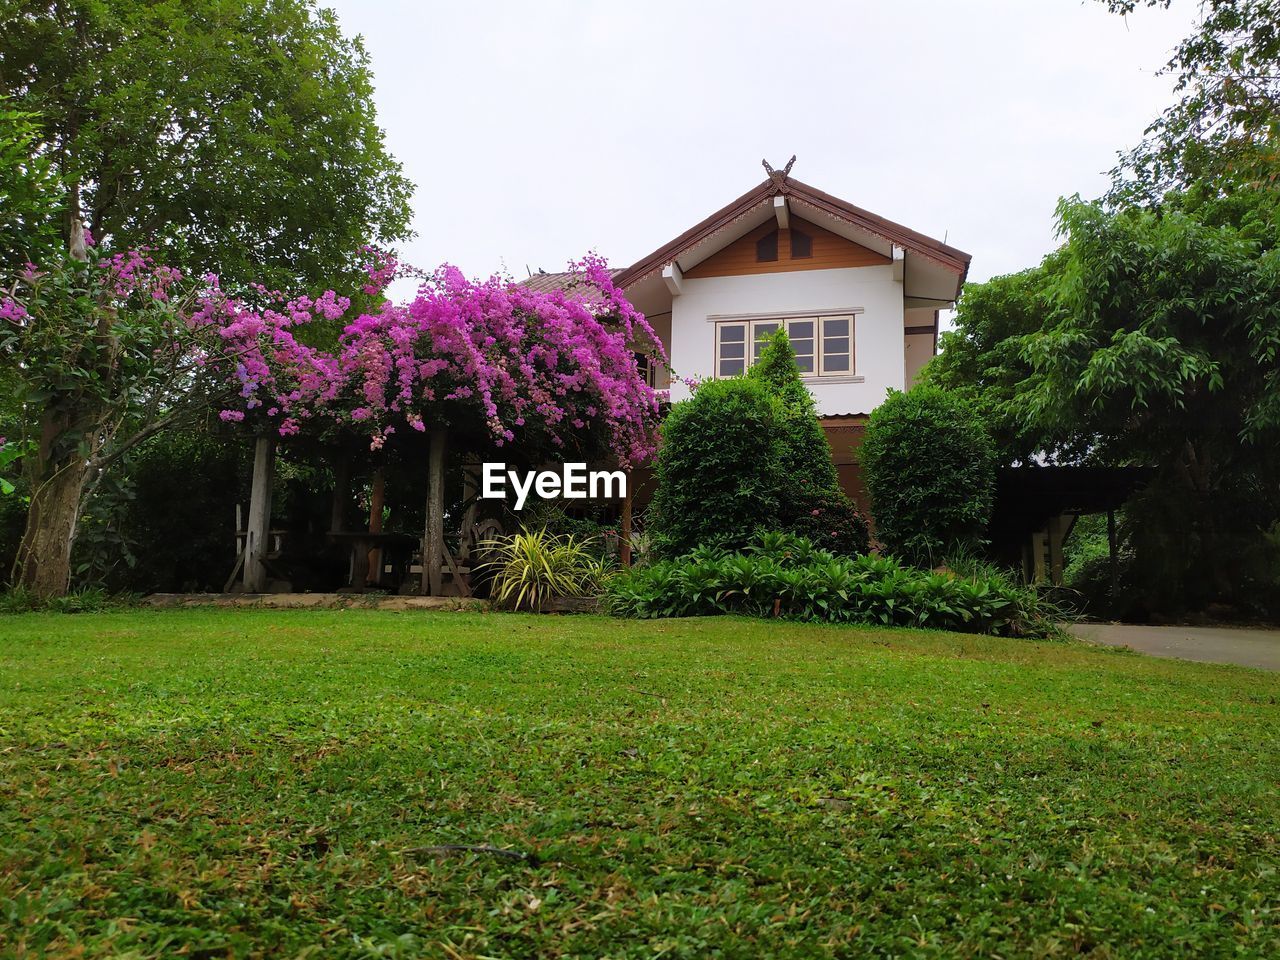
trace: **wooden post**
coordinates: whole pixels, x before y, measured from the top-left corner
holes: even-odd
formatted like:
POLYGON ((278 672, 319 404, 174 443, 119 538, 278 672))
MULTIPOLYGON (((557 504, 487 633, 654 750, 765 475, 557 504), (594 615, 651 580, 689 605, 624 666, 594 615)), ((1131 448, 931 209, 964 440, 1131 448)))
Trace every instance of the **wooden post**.
POLYGON ((246 531, 246 551, 244 569, 244 590, 248 593, 260 593, 265 589, 267 580, 265 558, 270 548, 269 535, 271 516, 271 497, 273 484, 275 441, 274 437, 267 435, 256 438, 255 445, 250 505, 246 531))
POLYGON ((628 474, 625 479, 625 489, 620 522, 619 561, 623 568, 629 568, 632 563, 632 489, 631 478, 628 474))
POLYGON ((346 508, 350 497, 350 486, 351 462, 343 448, 337 448, 337 454, 338 458, 334 464, 335 479, 331 505, 330 532, 339 533, 345 529, 346 508))
POLYGON ((439 596, 442 591, 442 563, 444 547, 443 521, 446 430, 437 427, 431 431, 429 452, 427 509, 423 543, 423 566, 421 594, 439 596))
POLYGON ((1119 587, 1118 582, 1119 578, 1117 548, 1117 534, 1115 512, 1112 508, 1108 513, 1108 523, 1107 528, 1109 553, 1110 599, 1113 613, 1117 610, 1119 587))
MULTIPOLYGON (((374 472, 370 500, 370 513, 368 530, 372 534, 381 534, 383 529, 383 516, 385 500, 385 474, 383 465, 379 464, 374 472)), ((368 552, 368 569, 372 573, 371 582, 376 586, 380 585, 382 570, 382 548, 374 547, 368 552)))
POLYGON ((1040 583, 1044 581, 1046 572, 1045 557, 1045 533, 1038 531, 1031 536, 1032 564, 1032 571, 1033 583, 1040 583))
POLYGON ((1050 581, 1053 586, 1061 586, 1063 581, 1063 571, 1064 567, 1063 556, 1063 519, 1060 515, 1050 518, 1048 525, 1048 537, 1050 568, 1050 581))

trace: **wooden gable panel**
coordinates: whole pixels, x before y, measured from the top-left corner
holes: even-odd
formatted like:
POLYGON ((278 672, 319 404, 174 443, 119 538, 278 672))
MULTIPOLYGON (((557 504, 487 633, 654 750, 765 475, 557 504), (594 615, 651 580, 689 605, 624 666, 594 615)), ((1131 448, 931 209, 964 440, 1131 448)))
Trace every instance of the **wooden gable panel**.
POLYGON ((791 225, 812 238, 812 256, 792 260, 790 231, 777 228, 776 222, 771 220, 711 256, 683 274, 690 279, 867 266, 890 264, 890 259, 870 249, 792 215, 791 225), (757 261, 757 242, 774 230, 778 231, 777 260, 757 261))

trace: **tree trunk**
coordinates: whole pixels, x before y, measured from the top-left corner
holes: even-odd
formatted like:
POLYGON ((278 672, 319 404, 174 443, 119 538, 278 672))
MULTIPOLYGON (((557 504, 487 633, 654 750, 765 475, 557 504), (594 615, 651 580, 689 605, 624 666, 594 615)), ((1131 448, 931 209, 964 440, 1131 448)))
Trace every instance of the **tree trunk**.
POLYGON ((41 599, 48 599, 66 594, 69 588, 71 573, 71 556, 88 469, 83 460, 77 457, 47 470, 42 480, 34 486, 25 530, 14 564, 13 585, 27 589, 41 599))
POLYGON ((444 494, 444 469, 446 445, 446 433, 444 429, 437 428, 431 431, 429 452, 427 508, 423 542, 423 568, 420 591, 423 595, 438 596, 442 594, 442 565, 444 545, 443 522, 444 494))

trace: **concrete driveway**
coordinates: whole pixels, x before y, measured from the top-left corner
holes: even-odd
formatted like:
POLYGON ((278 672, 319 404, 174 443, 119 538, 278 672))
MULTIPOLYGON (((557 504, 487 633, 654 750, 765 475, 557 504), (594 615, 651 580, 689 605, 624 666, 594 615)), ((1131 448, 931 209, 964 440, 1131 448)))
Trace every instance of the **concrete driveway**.
POLYGON ((1152 626, 1116 624, 1072 624, 1068 628, 1073 634, 1085 640, 1107 645, 1128 647, 1155 656, 1205 662, 1233 664, 1280 672, 1280 630, 1218 627, 1152 626))

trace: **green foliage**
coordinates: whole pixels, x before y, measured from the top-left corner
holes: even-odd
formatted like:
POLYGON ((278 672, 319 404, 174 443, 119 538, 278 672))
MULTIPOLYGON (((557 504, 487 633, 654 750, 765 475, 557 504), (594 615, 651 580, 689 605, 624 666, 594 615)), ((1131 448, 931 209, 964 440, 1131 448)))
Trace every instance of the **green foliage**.
MULTIPOLYGON (((1207 0, 1200 5, 1200 18, 1193 32, 1178 45, 1162 72, 1175 78, 1175 102, 1146 129, 1144 142, 1124 156, 1113 174, 1112 201, 1122 204, 1159 204, 1170 191, 1187 189, 1209 196, 1242 188, 1276 188, 1280 183, 1280 29, 1280 0, 1207 0)), ((1170 7, 1170 0, 1104 0, 1113 12, 1126 14, 1139 6, 1170 7)))
POLYGON ((577 539, 571 535, 561 536, 551 534, 544 528, 536 531, 524 530, 512 536, 484 542, 485 566, 492 575, 491 598, 500 606, 515 610, 544 611, 553 600, 589 598, 597 594, 607 568, 590 542, 577 539))
POLYGON ((650 529, 657 552, 674 556, 701 545, 736 547, 744 546, 758 529, 777 528, 780 492, 790 479, 784 471, 785 445, 783 439, 786 411, 768 385, 757 379, 737 378, 704 382, 690 398, 674 405, 662 428, 662 437, 656 465, 657 489, 651 509, 650 529))
POLYGON ((13 614, 35 612, 43 612, 69 614, 82 613, 98 613, 110 610, 126 609, 137 605, 137 598, 131 594, 111 594, 100 587, 87 587, 78 589, 61 596, 43 599, 31 592, 20 587, 0 592, 0 614, 13 614))
POLYGON ((0 60, 0 90, 18 109, 39 114, 38 150, 51 158, 96 238, 118 249, 149 242, 162 250, 161 259, 197 274, 213 269, 229 288, 258 281, 277 289, 358 288, 359 247, 366 243, 394 241, 408 235, 410 185, 387 152, 376 119, 368 57, 361 41, 343 36, 335 14, 310 0, 156 0, 97 0, 67 4, 7 3, 0 10, 4 55, 0 60))
POLYGON ((838 478, 828 442, 819 422, 813 397, 803 381, 795 360, 795 353, 785 329, 781 327, 773 334, 758 360, 747 373, 747 377, 765 383, 782 402, 784 416, 780 427, 783 446, 782 461, 785 474, 793 484, 801 479, 814 494, 827 494, 839 490, 838 478))
POLYGON ((965 289, 957 332, 944 341, 946 353, 928 370, 931 382, 970 396, 996 430, 1006 462, 1036 453, 1054 462, 1152 466, 1157 472, 1128 520, 1138 610, 1169 615, 1226 603, 1245 609, 1256 605, 1255 585, 1270 583, 1269 562, 1259 544, 1280 515, 1274 491, 1280 480, 1280 223, 1276 196, 1256 190, 1208 200, 1187 196, 1169 198, 1162 210, 1111 212, 1072 198, 1058 208, 1066 244, 1032 271, 965 289))
POLYGON ((49 155, 39 155, 35 149, 39 136, 38 116, 13 109, 6 100, 0 98, 0 276, 7 276, 27 262, 40 262, 59 245, 62 205, 64 194, 49 155))
POLYGON ((841 556, 854 556, 867 553, 870 548, 870 535, 867 523, 852 500, 839 489, 814 492, 804 480, 789 486, 783 493, 780 514, 780 528, 793 534, 806 538, 819 547, 841 556))
POLYGON ((794 351, 784 330, 778 330, 746 377, 703 383, 691 398, 676 405, 664 426, 657 467, 658 487, 650 530, 659 554, 673 556, 702 545, 715 548, 741 549, 757 531, 778 529, 800 534, 837 553, 848 555, 866 552, 869 540, 866 522, 840 488, 830 449, 817 417, 814 402, 796 367, 794 351))
POLYGON ((705 550, 627 571, 611 578, 607 585, 611 609, 620 616, 646 618, 697 616, 734 613, 760 617, 781 616, 800 620, 839 623, 865 623, 1044 638, 1057 635, 1055 621, 1062 613, 1039 598, 1034 589, 1019 586, 992 570, 974 578, 917 570, 889 558, 866 555, 854 558, 837 556, 789 533, 762 534, 745 552, 729 553, 705 550))
POLYGON ((1143 657, 1079 644, 726 617, 671 622, 501 614, 187 609, 0 618, 0 863, 0 953, 33 957, 318 956, 340 960, 378 956, 693 958, 952 957, 1276 957, 1280 952, 1273 883, 1280 804, 1274 673, 1143 657), (431 849, 446 844, 502 847, 529 859, 431 849))
POLYGON ((986 426, 1004 462, 1025 461, 1051 441, 1040 424, 1028 421, 1021 399, 1022 384, 1032 373, 1031 363, 1023 358, 1021 338, 1037 329, 1051 310, 1049 287, 1061 254, 1048 257, 1042 266, 983 282, 966 284, 957 305, 953 329, 940 334, 940 353, 925 366, 921 382, 944 388, 968 401, 986 426))
MULTIPOLYGON (((234 561, 235 505, 247 503, 248 447, 242 438, 195 430, 171 432, 151 439, 129 454, 118 470, 104 476, 86 505, 73 555, 73 576, 76 583, 101 585, 113 591, 166 592, 220 591, 234 561)), ((285 516, 289 505, 286 490, 279 490, 273 499, 276 518, 285 516)), ((291 465, 281 457, 277 472, 284 475, 291 465)))
POLYGON ((983 424, 963 397, 923 384, 906 393, 894 391, 870 416, 860 454, 866 484, 872 499, 877 536, 888 552, 916 565, 933 566, 949 552, 973 546, 983 538, 994 500, 995 451, 983 424))

